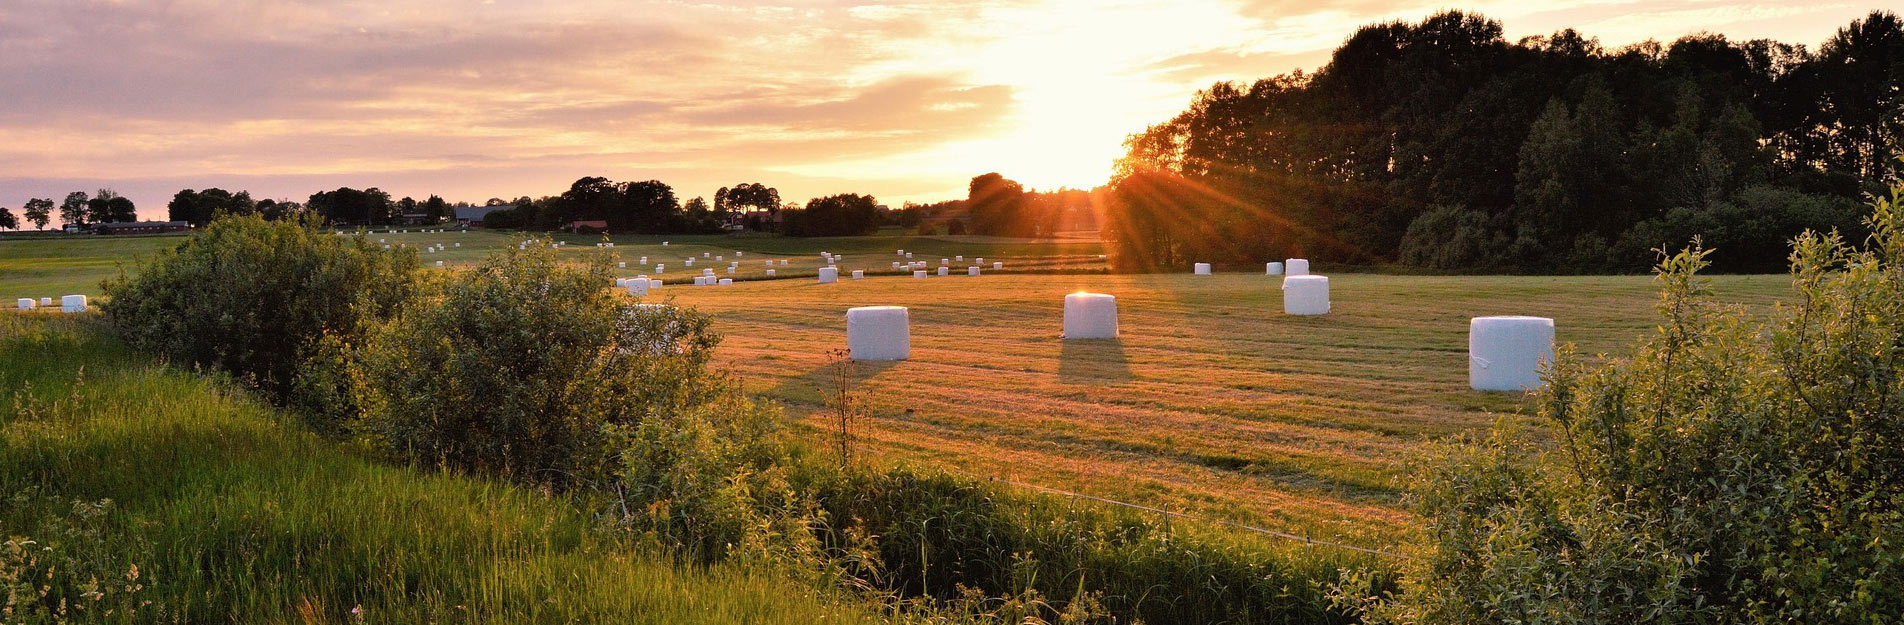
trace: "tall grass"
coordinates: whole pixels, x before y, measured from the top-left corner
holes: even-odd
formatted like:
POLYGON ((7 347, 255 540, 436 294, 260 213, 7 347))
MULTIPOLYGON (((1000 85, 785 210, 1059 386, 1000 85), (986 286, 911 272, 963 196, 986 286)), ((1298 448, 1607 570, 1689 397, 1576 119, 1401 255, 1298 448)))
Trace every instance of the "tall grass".
POLYGON ((13 622, 34 609, 61 610, 78 622, 483 622, 798 623, 871 621, 864 607, 760 567, 679 568, 636 541, 610 533, 575 501, 487 481, 378 464, 308 433, 230 384, 152 363, 98 332, 90 319, 0 316, 0 445, 0 534, 14 539, 0 553, 0 593, 14 593, 13 622))

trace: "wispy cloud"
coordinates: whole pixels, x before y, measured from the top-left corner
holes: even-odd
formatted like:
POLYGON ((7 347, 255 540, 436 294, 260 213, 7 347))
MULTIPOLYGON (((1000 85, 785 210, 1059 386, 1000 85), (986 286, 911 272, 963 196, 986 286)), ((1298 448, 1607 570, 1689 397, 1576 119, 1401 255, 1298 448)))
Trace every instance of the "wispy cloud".
MULTIPOLYGON (((299 198, 328 185, 381 186, 399 195, 437 193, 468 200, 554 193, 581 175, 667 180, 687 197, 745 180, 764 180, 791 198, 846 191, 872 192, 892 202, 957 195, 970 175, 997 170, 1042 187, 1102 180, 1123 136, 1180 110, 1192 93, 1216 80, 1247 79, 1316 66, 1360 24, 1389 19, 1416 19, 1444 5, 1371 0, 989 0, 711 2, 586 0, 17 0, 0 5, 0 206, 102 184, 126 189, 151 217, 177 187, 244 186, 263 196, 299 198)), ((1541 4, 1495 0, 1472 7, 1506 21, 1511 37, 1576 25, 1610 43, 1708 30, 1814 43, 1863 11, 1848 5, 1739 0, 1558 0, 1541 4)))

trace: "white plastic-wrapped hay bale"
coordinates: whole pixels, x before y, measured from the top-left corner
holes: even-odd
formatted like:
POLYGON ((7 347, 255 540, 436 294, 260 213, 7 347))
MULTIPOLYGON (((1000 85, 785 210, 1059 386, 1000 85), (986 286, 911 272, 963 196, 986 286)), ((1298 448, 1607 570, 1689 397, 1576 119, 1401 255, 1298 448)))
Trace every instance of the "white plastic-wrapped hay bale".
POLYGON ((899 262, 895 261, 891 263, 891 269, 895 270, 899 270, 901 267, 899 262))
POLYGON ((964 257, 961 255, 955 255, 954 260, 958 262, 964 262, 964 257))
POLYGON ((779 261, 779 265, 782 266, 788 266, 790 260, 786 259, 780 259, 779 261))
POLYGON ((981 275, 980 267, 976 266, 968 266, 968 276, 976 277, 981 275))
POLYGON ((730 265, 726 270, 727 275, 734 275, 736 272, 736 267, 730 265))
POLYGON ((703 268, 702 275, 706 276, 710 276, 710 277, 715 275, 715 271, 711 268, 703 268))
POLYGON ((764 274, 769 277, 773 277, 777 274, 775 269, 767 269, 764 274))
POLYGON ((1005 263, 999 262, 995 262, 991 264, 993 270, 1002 270, 1005 263))
POLYGON ((618 268, 626 268, 627 264, 626 262, 618 262, 617 264, 618 268))
POLYGON ((773 261, 771 260, 767 260, 765 261, 764 262, 764 266, 771 267, 773 266, 773 261))
POLYGON ((939 264, 941 266, 949 266, 951 260, 947 258, 941 258, 939 264))
POLYGON ((941 266, 937 268, 937 275, 942 276, 949 276, 949 267, 945 266, 941 266))
POLYGON ((32 310, 37 308, 37 302, 31 298, 19 298, 17 301, 18 308, 22 310, 32 310))
POLYGON ((694 276, 693 280, 695 286, 705 286, 707 283, 707 276, 694 276))
POLYGON ((984 257, 978 257, 974 259, 974 263, 981 266, 985 264, 984 257))
POLYGON ((644 265, 648 264, 648 257, 644 256, 641 256, 638 261, 638 264, 644 265))
POLYGON ((1118 322, 1115 296, 1106 294, 1079 292, 1066 295, 1064 299, 1063 339, 1112 339, 1118 337, 1118 322))
POLYGON ((819 268, 818 275, 818 283, 825 284, 838 282, 838 272, 837 267, 829 266, 819 268))
POLYGON ((744 252, 740 251, 736 251, 734 255, 738 258, 744 256, 744 252))
POLYGON ((711 252, 705 252, 704 250, 703 254, 703 258, 711 258, 711 252))
POLYGON ((734 281, 730 278, 721 278, 718 282, 718 286, 731 286, 734 281))
POLYGON ((648 285, 649 289, 657 289, 662 287, 665 282, 661 279, 654 279, 652 278, 648 280, 648 285))
POLYGON ((1290 258, 1285 260, 1285 270, 1287 275, 1294 276, 1309 275, 1310 271, 1309 263, 1306 259, 1294 258, 1290 258))
POLYGON ((913 277, 916 279, 924 279, 928 277, 927 271, 921 270, 915 270, 913 273, 913 277))
POLYGON ((1552 318, 1527 316, 1492 316, 1471 318, 1470 333, 1470 381, 1472 389, 1488 391, 1516 391, 1536 389, 1543 385, 1540 375, 1540 365, 1553 359, 1555 331, 1552 318))
POLYGON ((63 312, 68 313, 80 313, 88 310, 88 304, 86 295, 68 295, 62 297, 61 303, 63 312))
POLYGON ((658 264, 654 266, 654 272, 657 274, 661 274, 665 273, 665 264, 658 264))
POLYGON ((854 360, 884 361, 908 359, 910 352, 909 319, 907 308, 898 306, 869 306, 849 308, 846 314, 849 355, 854 360))
POLYGON ((851 273, 851 279, 858 280, 864 278, 864 270, 853 270, 851 273))
POLYGON ((714 258, 718 261, 724 261, 725 259, 725 255, 718 255, 714 258))
POLYGON ((1268 262, 1266 265, 1266 271, 1265 275, 1282 275, 1284 272, 1284 264, 1281 262, 1268 262))
POLYGON ((660 244, 663 246, 668 246, 671 244, 667 241, 664 241, 660 244))
POLYGON ((630 295, 637 296, 645 296, 650 288, 652 282, 645 278, 638 278, 625 281, 622 285, 630 295))
POLYGON ((438 267, 443 267, 444 265, 444 261, 435 261, 435 266, 438 267))
POLYGON ((53 303, 51 297, 42 297, 39 302, 41 307, 50 307, 53 303))
POLYGON ((1194 264, 1194 275, 1212 275, 1212 268, 1210 263, 1203 263, 1199 262, 1194 264))
POLYGON ((1330 313, 1329 281, 1326 276, 1298 275, 1285 277, 1282 285, 1285 314, 1294 315, 1320 315, 1330 313))
POLYGON ((684 266, 693 266, 695 260, 692 256, 684 259, 684 266))
POLYGON ((904 254, 907 259, 911 259, 914 257, 914 253, 908 252, 904 254))

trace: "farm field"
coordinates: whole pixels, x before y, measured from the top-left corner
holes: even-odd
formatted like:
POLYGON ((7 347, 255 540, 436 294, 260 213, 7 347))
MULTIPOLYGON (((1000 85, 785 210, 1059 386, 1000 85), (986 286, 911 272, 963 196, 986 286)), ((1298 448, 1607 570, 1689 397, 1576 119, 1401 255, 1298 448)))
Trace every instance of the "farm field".
MULTIPOLYGON (((1173 275, 1034 275, 871 278, 828 285, 792 279, 721 287, 667 286, 656 294, 715 316, 724 362, 756 392, 785 402, 817 439, 828 428, 822 391, 833 386, 829 351, 844 348, 844 310, 857 305, 911 306, 912 358, 899 363, 858 363, 858 380, 870 414, 855 435, 881 461, 929 462, 977 475, 1076 491, 1372 547, 1390 544, 1410 522, 1398 505, 1406 465, 1425 441, 1482 427, 1527 408, 1524 395, 1474 392, 1467 388, 1467 323, 1472 315, 1521 314, 1553 317, 1560 342, 1574 342, 1583 353, 1621 354, 1652 325, 1653 282, 1650 277, 1431 277, 1343 274, 1332 276, 1333 313, 1319 317, 1281 316, 1277 278, 1245 274, 1173 275), (1118 295, 1122 337, 1115 341, 1060 341, 1062 296, 1080 289, 1118 295)), ((1786 276, 1718 276, 1714 286, 1727 299, 1765 305, 1785 291, 1786 276)))
MULTIPOLYGON (((826 239, 715 236, 613 237, 629 277, 666 263, 667 286, 650 296, 711 313, 725 338, 718 357, 752 392, 784 402, 809 438, 826 438, 823 390, 833 385, 833 351, 844 348, 844 310, 850 306, 884 304, 911 306, 913 357, 901 363, 859 364, 856 386, 869 413, 854 435, 877 462, 915 462, 1373 547, 1392 544, 1411 522, 1398 505, 1407 464, 1425 441, 1480 428, 1526 408, 1522 395, 1472 392, 1466 386, 1467 318, 1501 313, 1554 317, 1560 338, 1587 353, 1619 354, 1652 326, 1653 283, 1649 277, 1443 277, 1332 274, 1333 314, 1310 318, 1282 316, 1277 279, 1252 273, 1105 275, 1098 243, 955 237, 884 236, 826 239), (1081 289, 1118 295, 1122 335, 1117 341, 1060 341, 1062 295, 1081 289), (900 247, 936 266, 939 258, 985 256, 986 275, 969 278, 957 262, 952 276, 918 280, 889 269, 900 247), (732 287, 693 287, 689 278, 710 265, 721 275, 734 251, 744 252, 732 287), (815 284, 820 250, 843 255, 839 285, 815 284), (762 280, 769 259, 782 280, 762 280), (845 278, 856 267, 869 270, 866 281, 845 278), (994 260, 1005 262, 1008 272, 990 272, 994 260)), ((68 240, 0 240, 0 298, 98 294, 97 284, 119 263, 181 242, 179 237, 75 238, 68 240)), ((527 237, 516 232, 368 234, 394 245, 464 244, 419 258, 461 268, 527 237)), ((1786 292, 1786 276, 1718 276, 1715 289, 1729 299, 1763 305, 1786 292)), ((595 253, 600 236, 563 236, 566 255, 595 253)))
MULTIPOLYGON (((777 277, 814 276, 821 265, 820 252, 881 259, 877 266, 887 268, 895 249, 917 250, 916 261, 968 253, 1007 263, 1007 271, 1102 271, 1102 244, 1094 241, 1046 241, 975 236, 894 235, 807 239, 773 236, 687 235, 683 236, 557 235, 552 239, 566 243, 562 253, 576 257, 598 251, 594 244, 610 240, 617 245, 611 251, 627 264, 627 275, 653 274, 653 264, 665 265, 666 271, 654 276, 669 282, 688 282, 704 268, 714 268, 721 276, 744 280, 766 278, 765 260, 774 260, 777 277), (740 262, 734 274, 725 272, 729 261, 740 262), (691 267, 684 262, 690 256, 697 258, 691 267), (647 255, 648 266, 638 262, 647 255)), ((100 281, 115 274, 118 263, 150 257, 185 240, 183 234, 127 237, 71 236, 0 237, 0 300, 9 304, 21 297, 55 297, 71 294, 100 295, 100 281)), ((366 232, 369 242, 418 248, 421 262, 427 269, 442 261, 446 269, 474 265, 486 256, 538 235, 477 229, 465 232, 420 233, 413 229, 406 233, 366 232), (446 248, 441 252, 420 252, 438 243, 446 248)))

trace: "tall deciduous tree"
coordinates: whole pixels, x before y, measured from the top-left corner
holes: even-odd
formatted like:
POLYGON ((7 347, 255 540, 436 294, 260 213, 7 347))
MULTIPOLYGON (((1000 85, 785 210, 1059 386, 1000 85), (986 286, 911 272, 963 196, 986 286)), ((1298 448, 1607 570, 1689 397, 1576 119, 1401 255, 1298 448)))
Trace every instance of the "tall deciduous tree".
POLYGON ((43 229, 50 221, 54 203, 48 198, 31 198, 23 206, 23 212, 26 220, 34 224, 36 229, 43 229))
POLYGON ((61 221, 67 225, 82 225, 86 223, 89 195, 82 191, 75 191, 66 195, 60 206, 59 212, 61 221))

